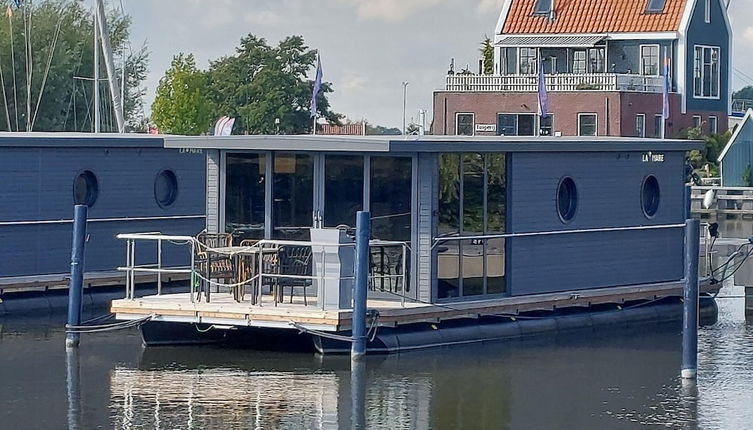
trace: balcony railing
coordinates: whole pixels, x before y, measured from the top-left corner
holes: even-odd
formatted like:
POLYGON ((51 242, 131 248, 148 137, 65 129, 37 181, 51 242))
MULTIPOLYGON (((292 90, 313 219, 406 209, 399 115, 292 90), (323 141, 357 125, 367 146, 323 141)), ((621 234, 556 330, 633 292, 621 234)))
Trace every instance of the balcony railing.
MULTIPOLYGON (((649 76, 629 74, 600 73, 598 74, 554 74, 545 76, 547 91, 581 91, 585 90, 600 91, 621 91, 630 92, 661 93, 665 79, 661 76, 649 76)), ((461 92, 538 92, 538 76, 534 75, 447 75, 446 80, 446 90, 461 92)))
POLYGON ((738 113, 745 113, 749 109, 753 109, 753 100, 747 99, 735 99, 732 103, 732 111, 738 113))

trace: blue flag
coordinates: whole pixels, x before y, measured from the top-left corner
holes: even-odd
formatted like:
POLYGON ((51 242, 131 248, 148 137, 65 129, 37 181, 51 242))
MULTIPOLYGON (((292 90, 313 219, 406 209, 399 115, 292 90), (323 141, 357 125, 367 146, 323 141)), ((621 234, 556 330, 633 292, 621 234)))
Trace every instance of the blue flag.
POLYGON ((312 118, 317 118, 317 98, 321 88, 323 74, 319 55, 317 55, 317 65, 316 74, 314 82, 312 98, 310 108, 310 114, 312 118))
POLYGON ((671 88, 670 65, 670 59, 666 55, 666 51, 665 49, 664 67, 663 98, 662 116, 664 120, 669 119, 670 115, 670 108, 669 93, 671 88))
POLYGON ((541 118, 548 118, 548 96, 546 88, 546 84, 544 72, 544 68, 543 61, 539 61, 538 89, 538 113, 541 118))

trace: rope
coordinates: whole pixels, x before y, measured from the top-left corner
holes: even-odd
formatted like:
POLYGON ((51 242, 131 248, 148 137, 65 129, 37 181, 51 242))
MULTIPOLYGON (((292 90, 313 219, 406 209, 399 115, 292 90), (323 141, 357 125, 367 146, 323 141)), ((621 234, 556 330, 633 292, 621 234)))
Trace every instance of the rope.
POLYGON ((299 330, 300 333, 305 333, 314 335, 325 338, 347 342, 352 342, 354 341, 351 337, 347 336, 339 335, 306 328, 297 323, 290 321, 289 325, 299 330))
POLYGON ((2 94, 4 106, 6 121, 9 133, 12 129, 10 120, 9 109, 5 88, 4 76, 2 66, 2 61, 0 58, 0 87, 2 87, 2 94))
POLYGON ((93 333, 113 331, 138 327, 152 319, 155 315, 154 314, 138 319, 118 322, 110 324, 94 325, 85 325, 73 326, 66 324, 66 332, 71 333, 93 333))

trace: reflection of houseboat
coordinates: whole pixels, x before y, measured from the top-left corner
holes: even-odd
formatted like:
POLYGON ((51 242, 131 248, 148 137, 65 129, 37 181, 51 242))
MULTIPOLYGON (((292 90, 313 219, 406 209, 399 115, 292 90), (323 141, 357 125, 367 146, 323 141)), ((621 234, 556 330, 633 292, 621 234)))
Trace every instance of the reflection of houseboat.
MULTIPOLYGON (((204 224, 204 154, 197 150, 185 151, 163 148, 163 137, 140 135, 112 135, 33 133, 5 133, 0 136, 1 159, 0 180, 4 185, 0 193, 0 293, 22 290, 65 287, 70 268, 73 204, 88 204, 89 210, 86 268, 88 284, 122 284, 122 275, 114 271, 122 262, 123 248, 114 235, 126 231, 157 231, 174 234, 192 234, 202 229, 204 224)), ((166 267, 180 261, 177 252, 166 247, 163 257, 166 267)), ((13 300, 0 301, 0 313, 16 309, 13 300)), ((153 262, 156 253, 142 254, 142 263, 153 262)))
MULTIPOLYGON (((414 140, 320 136, 235 136, 223 138, 165 138, 166 148, 202 148, 207 154, 207 230, 257 242, 215 250, 218 258, 256 257, 228 283, 252 292, 248 295, 213 294, 211 303, 194 294, 133 297, 113 302, 112 308, 119 319, 151 319, 142 328, 147 344, 194 342, 233 338, 253 332, 252 339, 284 339, 287 332, 298 347, 314 341, 321 352, 345 351, 347 343, 327 336, 325 332, 350 334, 351 317, 349 259, 342 257, 353 249, 345 234, 332 234, 327 246, 321 238, 338 226, 346 231, 355 224, 356 210, 368 210, 372 215, 371 284, 369 303, 374 340, 368 347, 372 353, 484 340, 558 328, 607 324, 616 321, 670 319, 681 317, 677 297, 682 296, 684 223, 685 217, 684 152, 699 147, 696 142, 594 138, 421 137, 414 140), (286 274, 281 254, 265 261, 269 252, 294 247, 309 248, 305 270, 286 274), (266 289, 279 287, 286 296, 266 295, 266 289), (554 309, 569 315, 558 322, 554 309), (305 306, 301 294, 309 295, 305 306)), ((155 240, 145 236, 127 236, 128 241, 155 240)), ((213 278, 197 266, 196 277, 213 278)))

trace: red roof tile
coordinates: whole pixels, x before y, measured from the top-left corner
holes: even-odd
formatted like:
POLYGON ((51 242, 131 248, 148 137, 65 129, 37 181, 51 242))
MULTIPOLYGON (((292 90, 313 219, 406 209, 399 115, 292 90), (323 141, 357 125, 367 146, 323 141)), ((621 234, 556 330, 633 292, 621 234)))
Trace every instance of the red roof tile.
POLYGON ((550 22, 547 16, 533 15, 536 0, 513 0, 503 28, 502 34, 561 33, 604 33, 627 32, 655 32, 678 31, 687 0, 666 0, 664 13, 645 13, 646 0, 555 0, 555 20, 550 22))

